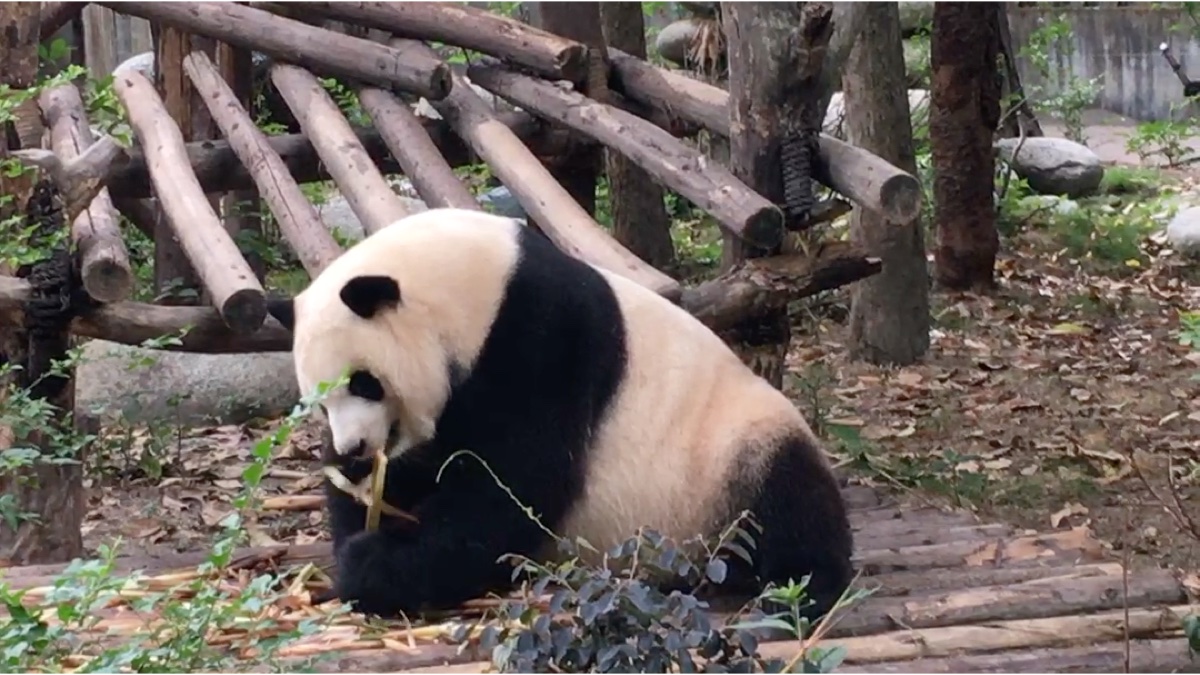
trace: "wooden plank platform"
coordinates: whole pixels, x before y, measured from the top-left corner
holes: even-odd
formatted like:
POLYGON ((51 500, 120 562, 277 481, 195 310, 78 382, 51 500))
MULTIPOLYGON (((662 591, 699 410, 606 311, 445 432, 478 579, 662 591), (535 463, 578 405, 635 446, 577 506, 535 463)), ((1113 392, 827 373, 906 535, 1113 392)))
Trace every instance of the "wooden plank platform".
MULTIPOLYGON (((861 588, 875 589, 872 595, 842 614, 822 643, 845 646, 848 655, 839 673, 981 672, 1124 672, 1127 659, 1130 672, 1200 672, 1200 664, 1191 663, 1181 625, 1181 618, 1200 607, 1191 606, 1184 585, 1168 569, 1131 570, 1125 579, 1120 561, 1084 527, 1045 533, 1018 532, 1006 524, 980 523, 972 514, 928 508, 905 510, 869 489, 853 487, 844 490, 852 508, 861 588)), ((285 653, 296 658, 318 656, 316 672, 419 672, 425 669, 480 672, 486 655, 458 649, 425 628, 416 639, 402 628, 386 632, 345 624, 287 647, 285 653), (334 644, 352 648, 331 652, 334 644)), ((235 566, 243 569, 282 568, 309 563, 332 567, 327 543, 242 550, 235 557, 235 566)), ((150 576, 195 568, 206 556, 205 552, 117 560, 119 571, 142 570, 150 576)), ((4 569, 3 577, 16 588, 45 586, 63 566, 33 566, 4 569)), ((767 642, 760 647, 764 655, 788 658, 798 650, 794 642, 767 642)), ((114 626, 121 622, 119 611, 112 618, 114 626)))

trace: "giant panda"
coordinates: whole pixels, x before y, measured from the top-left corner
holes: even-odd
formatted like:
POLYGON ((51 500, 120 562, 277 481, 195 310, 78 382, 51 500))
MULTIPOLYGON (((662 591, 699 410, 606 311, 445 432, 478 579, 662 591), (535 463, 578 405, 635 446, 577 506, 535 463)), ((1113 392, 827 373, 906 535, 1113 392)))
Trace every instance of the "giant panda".
POLYGON ((809 426, 786 397, 742 363, 720 338, 686 311, 636 283, 568 256, 537 231, 511 219, 476 211, 439 208, 402 218, 346 250, 294 298, 273 298, 268 312, 291 331, 296 374, 302 393, 347 376, 346 385, 329 390, 321 405, 332 435, 328 458, 354 482, 367 477, 376 448, 388 448, 385 502, 416 515, 420 524, 385 516, 379 530, 365 531, 365 508, 339 489, 325 486, 337 569, 333 595, 367 613, 388 616, 456 606, 467 600, 511 587, 512 565, 497 561, 507 553, 536 558, 553 554, 551 531, 566 538, 581 537, 602 552, 626 540, 644 526, 679 541, 717 533, 748 509, 756 522, 752 567, 731 558, 725 587, 756 590, 769 581, 783 584, 810 575, 808 616, 827 612, 851 581, 852 534, 836 479, 809 426))

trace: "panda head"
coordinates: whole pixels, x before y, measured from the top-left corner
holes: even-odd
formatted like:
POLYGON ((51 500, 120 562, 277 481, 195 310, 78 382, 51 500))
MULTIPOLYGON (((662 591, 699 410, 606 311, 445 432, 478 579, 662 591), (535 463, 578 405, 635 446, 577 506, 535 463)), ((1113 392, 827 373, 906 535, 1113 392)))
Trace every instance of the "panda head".
POLYGON ((444 378, 433 377, 419 365, 423 363, 444 364, 444 357, 429 331, 407 317, 398 279, 384 274, 361 274, 344 279, 334 291, 328 284, 315 283, 295 298, 271 300, 269 313, 293 333, 293 355, 298 383, 305 395, 314 391, 324 383, 339 383, 323 395, 320 405, 328 420, 337 454, 350 457, 367 456, 380 448, 394 454, 432 436, 433 421, 421 415, 422 402, 437 398, 444 378))
POLYGON ((480 213, 438 209, 407 217, 365 238, 336 258, 297 297, 271 299, 268 312, 293 334, 293 359, 301 395, 310 395, 323 383, 334 383, 348 375, 348 381, 325 392, 320 401, 332 432, 335 450, 340 456, 353 457, 385 449, 391 457, 431 439, 451 390, 451 373, 472 364, 485 339, 503 295, 504 283, 516 258, 514 230, 504 227, 504 220, 480 213))

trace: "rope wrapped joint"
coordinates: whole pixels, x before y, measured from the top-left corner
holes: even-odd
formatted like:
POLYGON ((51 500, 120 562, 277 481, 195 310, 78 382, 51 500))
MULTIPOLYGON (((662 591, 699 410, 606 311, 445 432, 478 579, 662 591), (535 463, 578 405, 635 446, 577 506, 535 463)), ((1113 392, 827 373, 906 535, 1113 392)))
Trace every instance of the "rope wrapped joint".
POLYGON ((46 400, 59 395, 69 382, 69 375, 53 373, 54 361, 63 359, 70 346, 70 327, 72 319, 92 304, 85 291, 71 251, 69 236, 63 236, 60 244, 53 244, 55 235, 67 234, 62 200, 56 185, 45 179, 36 184, 26 207, 25 221, 31 230, 30 247, 48 249, 44 257, 17 270, 17 275, 30 283, 30 296, 23 306, 24 322, 28 347, 26 368, 22 379, 34 398, 46 400))

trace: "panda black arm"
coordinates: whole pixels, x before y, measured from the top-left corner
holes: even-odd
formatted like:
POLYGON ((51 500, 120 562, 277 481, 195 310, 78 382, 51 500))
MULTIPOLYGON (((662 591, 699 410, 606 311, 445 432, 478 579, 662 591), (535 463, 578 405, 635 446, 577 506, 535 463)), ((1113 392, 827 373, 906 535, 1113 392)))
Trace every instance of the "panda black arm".
MULTIPOLYGON (((418 503, 431 493, 435 486, 436 468, 421 459, 422 455, 415 448, 412 455, 403 459, 392 459, 389 463, 383 495, 384 502, 397 509, 412 513, 418 503)), ((367 508, 353 497, 334 485, 326 478, 323 484, 333 548, 336 554, 348 538, 364 529, 367 508)), ((370 474, 372 462, 361 458, 352 460, 333 454, 331 441, 325 447, 322 463, 336 467, 349 480, 357 484, 367 479, 370 474)), ((382 514, 380 528, 398 534, 410 533, 415 526, 411 521, 382 514)))
MULTIPOLYGON (((359 611, 387 616, 418 611, 424 608, 448 608, 510 584, 512 565, 497 559, 506 554, 534 556, 549 537, 473 456, 459 456, 445 468, 435 492, 417 506, 414 513, 421 521, 414 536, 404 537, 383 529, 372 532, 359 532, 348 538, 338 554, 337 593, 342 600, 355 602, 359 611)), ((504 452, 506 464, 499 477, 503 483, 551 529, 567 507, 567 492, 555 467, 533 462, 532 453, 504 452), (531 459, 522 463, 523 454, 531 459)))

